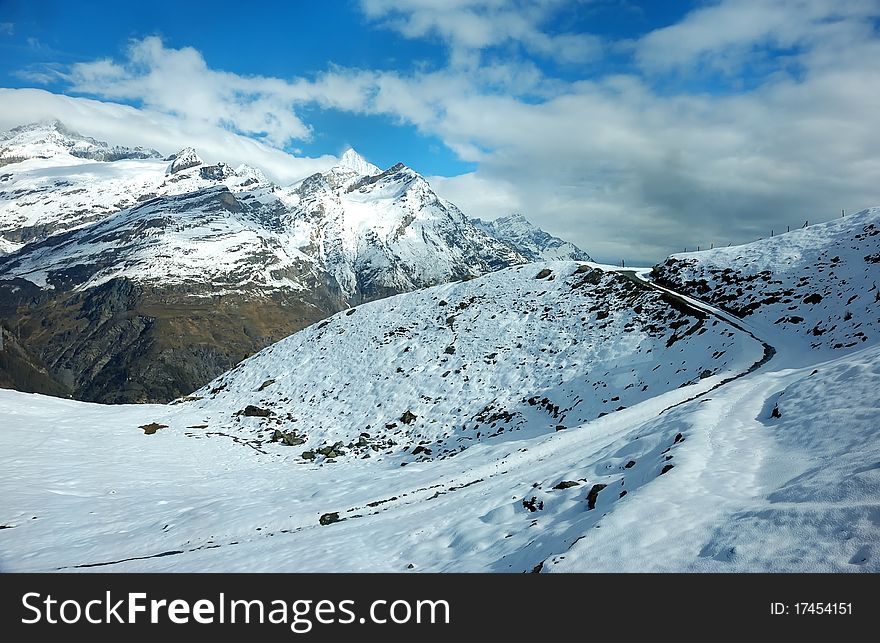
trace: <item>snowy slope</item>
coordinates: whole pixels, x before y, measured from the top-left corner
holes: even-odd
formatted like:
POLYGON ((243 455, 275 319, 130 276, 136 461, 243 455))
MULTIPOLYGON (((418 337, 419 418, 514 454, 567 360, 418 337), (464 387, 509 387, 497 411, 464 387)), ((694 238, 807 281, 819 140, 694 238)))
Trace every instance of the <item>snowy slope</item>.
POLYGON ((542 279, 532 265, 361 306, 263 351, 219 380, 203 397, 168 406, 104 407, 0 390, 0 462, 7 473, 0 481, 0 568, 4 571, 595 571, 879 571, 877 434, 880 349, 875 345, 832 358, 787 345, 768 361, 752 362, 763 350, 747 333, 707 315, 702 328, 668 346, 670 326, 682 317, 670 303, 611 274, 572 288, 595 272, 578 272, 575 263, 556 263, 542 279), (499 399, 512 417, 472 418, 472 409, 499 399), (628 407, 596 418, 605 395, 631 395, 628 407), (324 442, 347 453, 304 460, 302 451, 324 442), (672 389, 700 366, 718 367, 725 372, 672 389), (277 427, 294 443, 300 434, 308 441, 291 447, 266 440, 277 427), (370 423, 381 427, 349 445, 333 445, 370 423), (627 388, 632 369, 649 383, 648 392, 627 388), (566 428, 559 431, 544 398, 560 407, 566 428), (734 343, 719 362, 708 350, 716 343, 734 343), (673 313, 654 335, 647 327, 673 313), (451 415, 468 427, 459 429, 444 420, 451 415), (381 423, 396 416, 398 426, 388 430, 381 423), (415 418, 405 425, 401 418, 410 407, 415 418), (574 392, 584 401, 568 411, 574 392), (811 354, 812 365, 791 366, 811 354))
POLYGON ((766 336, 778 336, 780 341, 793 341, 799 346, 829 354, 842 349, 855 349, 877 340, 880 333, 880 208, 871 208, 846 217, 744 245, 699 252, 674 255, 653 270, 659 282, 701 298, 744 318, 766 336))
POLYGON ((12 253, 19 249, 23 245, 21 244, 9 241, 2 237, 0 237, 0 256, 12 253))
MULTIPOLYGON (((185 404, 184 423, 207 423, 258 442, 269 440, 276 429, 294 433, 303 440, 298 451, 315 451, 340 442, 353 457, 390 453, 407 460, 406 448, 420 460, 446 456, 485 440, 501 441, 565 430, 678 387, 715 382, 734 365, 749 365, 761 357, 761 346, 752 339, 738 337, 717 320, 685 315, 654 291, 645 289, 621 276, 570 262, 537 264, 503 270, 468 282, 438 287, 359 306, 306 329, 262 351, 193 394, 204 399, 185 404), (243 417, 240 412, 249 405, 267 410, 268 417, 243 417)), ((317 456, 319 462, 336 457, 317 456)))
POLYGON ((490 221, 485 221, 478 219, 471 220, 476 227, 505 242, 532 261, 549 261, 562 260, 593 261, 588 254, 570 242, 551 235, 536 227, 521 214, 517 213, 490 221))
POLYGON ((676 454, 676 476, 665 476, 603 518, 601 531, 584 531, 582 539, 547 560, 546 571, 594 571, 833 572, 880 572, 878 512, 880 508, 880 405, 876 393, 880 384, 880 347, 873 347, 804 368, 770 370, 738 381, 721 394, 715 394, 697 409, 684 406, 639 428, 642 436, 669 434, 671 426, 688 437, 676 454))

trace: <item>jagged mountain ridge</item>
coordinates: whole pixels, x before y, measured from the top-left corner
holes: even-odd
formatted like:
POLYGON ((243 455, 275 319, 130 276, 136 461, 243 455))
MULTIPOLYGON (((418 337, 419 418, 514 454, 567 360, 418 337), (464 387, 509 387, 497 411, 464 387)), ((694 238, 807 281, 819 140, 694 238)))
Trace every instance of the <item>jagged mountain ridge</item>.
MULTIPOLYGON (((526 258, 508 245, 475 228, 454 205, 436 195, 424 178, 408 167, 398 164, 383 172, 369 176, 361 175, 346 164, 308 178, 281 197, 289 205, 282 222, 296 237, 306 241, 306 253, 315 256, 353 303, 383 295, 406 291, 459 279, 470 278, 507 266, 525 262, 526 258)), ((351 161, 353 165, 364 167, 364 162, 351 161)))
POLYGON ((303 290, 320 281, 339 297, 337 309, 352 303, 458 279, 470 278, 498 268, 525 262, 525 258, 505 244, 475 229, 455 206, 438 198, 424 179, 402 164, 369 178, 341 165, 285 189, 258 182, 232 191, 224 181, 231 177, 242 179, 226 165, 205 166, 187 149, 168 167, 168 176, 180 183, 192 183, 193 191, 159 196, 91 224, 29 244, 0 261, 0 278, 24 278, 39 286, 62 290, 91 288, 117 277, 150 284, 186 283, 194 295, 211 296, 231 292, 260 294, 271 288, 303 290), (206 178, 210 171, 221 179, 206 178))
POLYGON ((514 247, 531 261, 551 261, 560 260, 593 261, 589 255, 574 244, 552 235, 535 226, 523 215, 519 213, 497 218, 489 222, 478 218, 470 220, 476 227, 514 247))

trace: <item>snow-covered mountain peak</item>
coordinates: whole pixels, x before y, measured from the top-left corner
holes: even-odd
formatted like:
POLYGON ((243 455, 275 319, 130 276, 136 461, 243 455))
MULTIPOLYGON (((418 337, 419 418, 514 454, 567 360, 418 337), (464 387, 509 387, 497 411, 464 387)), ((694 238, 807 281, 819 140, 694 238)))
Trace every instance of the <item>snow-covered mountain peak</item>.
POLYGON ((342 156, 336 167, 349 169, 361 176, 372 176, 383 172, 380 168, 369 162, 357 152, 353 148, 349 148, 342 156))
POLYGON ((500 217, 492 221, 486 221, 479 219, 472 219, 472 223, 478 228, 514 247, 518 251, 532 261, 572 260, 581 261, 593 261, 588 254, 572 243, 554 236, 542 230, 529 221, 522 213, 513 213, 506 216, 500 217))
POLYGON ((348 186, 346 191, 350 193, 358 193, 380 199, 399 198, 406 192, 414 189, 423 194, 430 193, 429 201, 437 200, 437 197, 424 177, 402 163, 398 163, 374 176, 364 177, 348 186))
POLYGON ((241 185, 244 186, 255 184, 268 184, 269 182, 264 173, 259 169, 246 164, 242 164, 235 168, 235 174, 242 179, 241 185))
POLYGON ((17 127, 0 134, 0 166, 16 163, 30 159, 49 159, 57 157, 68 158, 72 157, 106 162, 124 159, 148 159, 161 157, 157 151, 138 147, 111 146, 107 143, 80 134, 69 129, 58 119, 37 122, 17 127))
POLYGON ((199 157, 194 148, 190 147, 186 147, 177 153, 168 168, 167 173, 172 174, 203 164, 203 160, 199 157))

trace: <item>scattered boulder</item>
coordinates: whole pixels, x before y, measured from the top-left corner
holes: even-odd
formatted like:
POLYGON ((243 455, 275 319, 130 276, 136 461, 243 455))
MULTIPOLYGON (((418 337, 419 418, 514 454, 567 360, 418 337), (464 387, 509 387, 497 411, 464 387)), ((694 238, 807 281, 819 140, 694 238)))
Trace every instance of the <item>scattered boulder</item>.
POLYGON ((261 408, 253 405, 248 405, 238 414, 248 417, 269 417, 272 413, 270 410, 261 408))
POLYGON ((637 463, 633 460, 629 460, 624 466, 625 469, 628 469, 633 467, 637 463))
POLYGON ((444 351, 447 354, 451 354, 449 355, 455 354, 456 350, 454 345, 450 345, 446 347, 444 351))
POLYGON ((534 495, 529 499, 523 499, 522 506, 530 512, 535 512, 543 509, 544 505, 543 501, 538 501, 536 497, 534 495))
POLYGON ((674 468, 674 464, 665 464, 660 473, 660 475, 662 475, 674 468))
POLYGON ((174 405, 187 402, 196 401, 203 399, 203 397, 199 396, 195 396, 189 395, 178 398, 170 403, 170 404, 174 405))
POLYGON ((139 428, 143 429, 145 435, 150 435, 155 434, 157 430, 167 428, 168 425, 161 424, 153 422, 148 424, 139 426, 139 428))
POLYGON ((674 438, 674 440, 673 444, 681 443, 684 439, 683 433, 678 432, 674 438))
POLYGON ((275 379, 266 379, 260 386, 257 390, 257 392, 261 392, 269 386, 275 383, 275 379))
POLYGON ((560 490, 567 489, 572 487, 579 486, 579 482, 567 480, 563 480, 556 485, 552 489, 560 490))
POLYGON ((599 483, 593 485, 588 494, 587 498, 588 510, 593 510, 595 507, 599 492, 601 492, 608 485, 599 483))
POLYGON ((304 451, 301 455, 302 458, 306 460, 314 460, 316 456, 314 452, 315 451, 304 451))
POLYGON ((410 411, 411 410, 406 410, 400 418, 400 421, 408 425, 417 419, 417 416, 410 411))
POLYGON ((320 516, 319 523, 324 526, 340 521, 338 512, 329 512, 331 513, 326 513, 320 516))
POLYGON ((544 279, 548 277, 552 274, 552 272, 549 268, 545 268, 541 270, 540 270, 535 277, 535 279, 544 279))
POLYGON ((276 429, 272 435, 271 442, 281 442, 287 446, 295 446, 303 444, 307 441, 293 432, 286 432, 276 429))

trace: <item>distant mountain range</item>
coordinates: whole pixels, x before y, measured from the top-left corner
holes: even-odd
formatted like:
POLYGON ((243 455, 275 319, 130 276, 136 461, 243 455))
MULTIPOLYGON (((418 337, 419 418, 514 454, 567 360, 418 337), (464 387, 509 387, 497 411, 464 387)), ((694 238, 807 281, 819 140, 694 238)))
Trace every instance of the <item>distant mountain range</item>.
POLYGON ((519 215, 492 222, 470 221, 454 204, 438 196, 422 176, 400 163, 383 171, 349 149, 335 167, 287 187, 275 185, 256 167, 205 163, 191 147, 164 158, 153 149, 116 147, 76 134, 56 121, 18 127, 0 136, 0 255, 0 321, 17 347, 16 359, 0 368, 0 384, 106 402, 166 401, 193 390, 261 348, 335 312, 366 301, 447 282, 470 279, 495 270, 540 259, 590 259, 576 246, 536 229, 519 215))
POLYGON ((572 243, 551 235, 536 227, 521 214, 517 213, 490 221, 484 221, 478 218, 470 220, 476 227, 514 247, 522 254, 531 261, 548 261, 563 260, 594 261, 589 255, 572 243))

